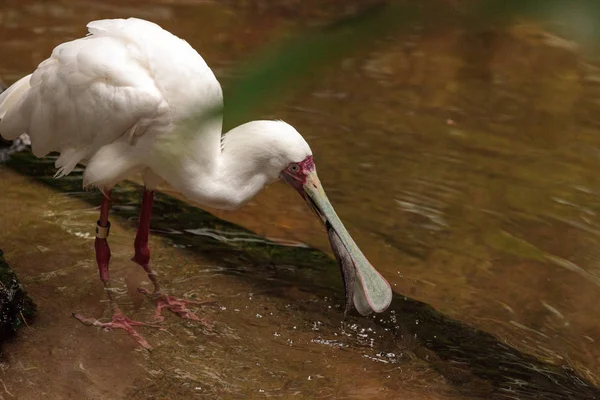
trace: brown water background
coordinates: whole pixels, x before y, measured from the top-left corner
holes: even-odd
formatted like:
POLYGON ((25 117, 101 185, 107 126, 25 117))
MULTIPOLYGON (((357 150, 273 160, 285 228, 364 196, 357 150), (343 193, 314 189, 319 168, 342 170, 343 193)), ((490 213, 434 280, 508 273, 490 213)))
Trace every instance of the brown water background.
MULTIPOLYGON (((572 367, 591 382, 600 382, 599 318, 600 288, 599 208, 600 179, 596 173, 600 157, 598 127, 600 70, 592 55, 571 42, 542 32, 536 25, 521 21, 508 29, 471 31, 452 27, 426 35, 418 28, 378 42, 313 76, 257 113, 256 118, 279 118, 293 124, 310 143, 323 184, 336 210, 365 254, 399 292, 430 304, 446 315, 490 333, 511 346, 549 362, 572 367)), ((152 239, 153 261, 176 289, 218 300, 224 310, 207 312, 226 327, 211 336, 174 318, 168 321, 178 329, 172 336, 148 332, 149 339, 162 343, 152 356, 137 350, 125 335, 104 334, 79 326, 69 316, 74 309, 101 315, 103 294, 95 270, 91 230, 98 213, 76 195, 58 194, 2 167, 0 171, 5 194, 0 197, 1 248, 42 309, 38 322, 4 350, 9 360, 2 364, 8 392, 27 399, 43 387, 48 396, 137 396, 132 387, 157 389, 149 383, 180 379, 183 396, 248 395, 311 398, 447 398, 459 396, 437 373, 417 360, 393 354, 402 364, 378 362, 352 339, 346 351, 313 340, 334 340, 340 329, 335 316, 303 315, 270 297, 253 296, 249 287, 215 273, 198 254, 191 255, 161 239, 152 239), (401 368, 404 381, 386 382, 390 369, 401 368), (317 320, 327 326, 325 338, 319 336, 317 320), (270 309, 277 309, 276 318, 269 318, 270 309)), ((0 76, 7 84, 30 72, 59 43, 85 35, 85 23, 94 19, 133 16, 150 19, 186 40, 201 53, 226 87, 234 67, 268 44, 352 10, 353 5, 310 2, 121 1, 117 2, 5 0, 0 10, 0 76)), ((243 209, 235 212, 210 211, 266 237, 301 243, 329 251, 326 235, 300 199, 288 188, 280 183, 268 188, 243 209)), ((145 275, 129 262, 135 230, 117 225, 111 237, 113 267, 134 312, 149 315, 152 308, 134 290, 145 275)), ((178 398, 173 385, 166 386, 165 398, 178 398)))

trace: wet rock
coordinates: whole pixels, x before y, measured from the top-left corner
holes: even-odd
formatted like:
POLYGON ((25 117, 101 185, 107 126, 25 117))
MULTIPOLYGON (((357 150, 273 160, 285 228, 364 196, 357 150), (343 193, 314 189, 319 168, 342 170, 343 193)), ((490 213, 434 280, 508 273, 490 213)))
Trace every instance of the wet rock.
POLYGON ((30 139, 27 134, 22 134, 21 136, 13 141, 6 141, 0 137, 0 163, 7 162, 10 158, 12 154, 17 153, 24 150, 31 145, 30 139))
POLYGON ((19 282, 15 273, 9 267, 4 258, 0 249, 0 343, 15 333, 18 328, 32 320, 35 314, 36 307, 32 300, 28 297, 22 286, 19 282))

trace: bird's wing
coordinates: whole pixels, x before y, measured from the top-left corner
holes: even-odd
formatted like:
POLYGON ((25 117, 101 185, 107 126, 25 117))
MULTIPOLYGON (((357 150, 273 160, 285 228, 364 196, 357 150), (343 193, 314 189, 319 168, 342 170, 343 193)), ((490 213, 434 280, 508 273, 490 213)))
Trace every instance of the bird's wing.
POLYGON ((89 36, 57 46, 49 59, 42 62, 28 80, 22 84, 23 89, 10 98, 11 104, 4 104, 0 98, 0 109, 7 109, 0 123, 0 133, 8 137, 27 132, 31 138, 33 151, 36 156, 43 156, 52 151, 62 152, 57 165, 62 168, 62 173, 67 173, 79 162, 93 156, 99 149, 120 139, 127 139, 133 146, 136 138, 152 130, 164 130, 183 119, 195 108, 222 103, 221 87, 201 56, 185 42, 152 23, 137 19, 97 20, 88 24, 89 36))

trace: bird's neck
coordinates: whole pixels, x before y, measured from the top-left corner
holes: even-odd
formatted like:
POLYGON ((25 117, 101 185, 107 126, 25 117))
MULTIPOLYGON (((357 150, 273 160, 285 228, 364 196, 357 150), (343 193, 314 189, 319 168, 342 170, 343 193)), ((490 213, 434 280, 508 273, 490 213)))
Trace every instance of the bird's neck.
POLYGON ((233 129, 224 136, 222 144, 218 150, 208 156, 205 151, 199 156, 203 142, 199 139, 197 146, 190 146, 191 150, 179 157, 177 169, 177 179, 170 181, 174 187, 191 200, 202 205, 220 209, 235 209, 242 205, 252 198, 268 184, 279 178, 270 174, 258 147, 254 145, 255 136, 252 127, 246 124, 233 129))

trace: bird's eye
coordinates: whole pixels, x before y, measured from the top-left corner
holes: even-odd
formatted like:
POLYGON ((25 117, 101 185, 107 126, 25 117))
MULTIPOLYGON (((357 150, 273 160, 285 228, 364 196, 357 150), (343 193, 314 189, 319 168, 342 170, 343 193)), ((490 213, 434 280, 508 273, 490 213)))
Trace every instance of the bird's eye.
POLYGON ((299 172, 300 168, 298 164, 294 163, 289 166, 289 170, 293 173, 295 173, 299 172))

